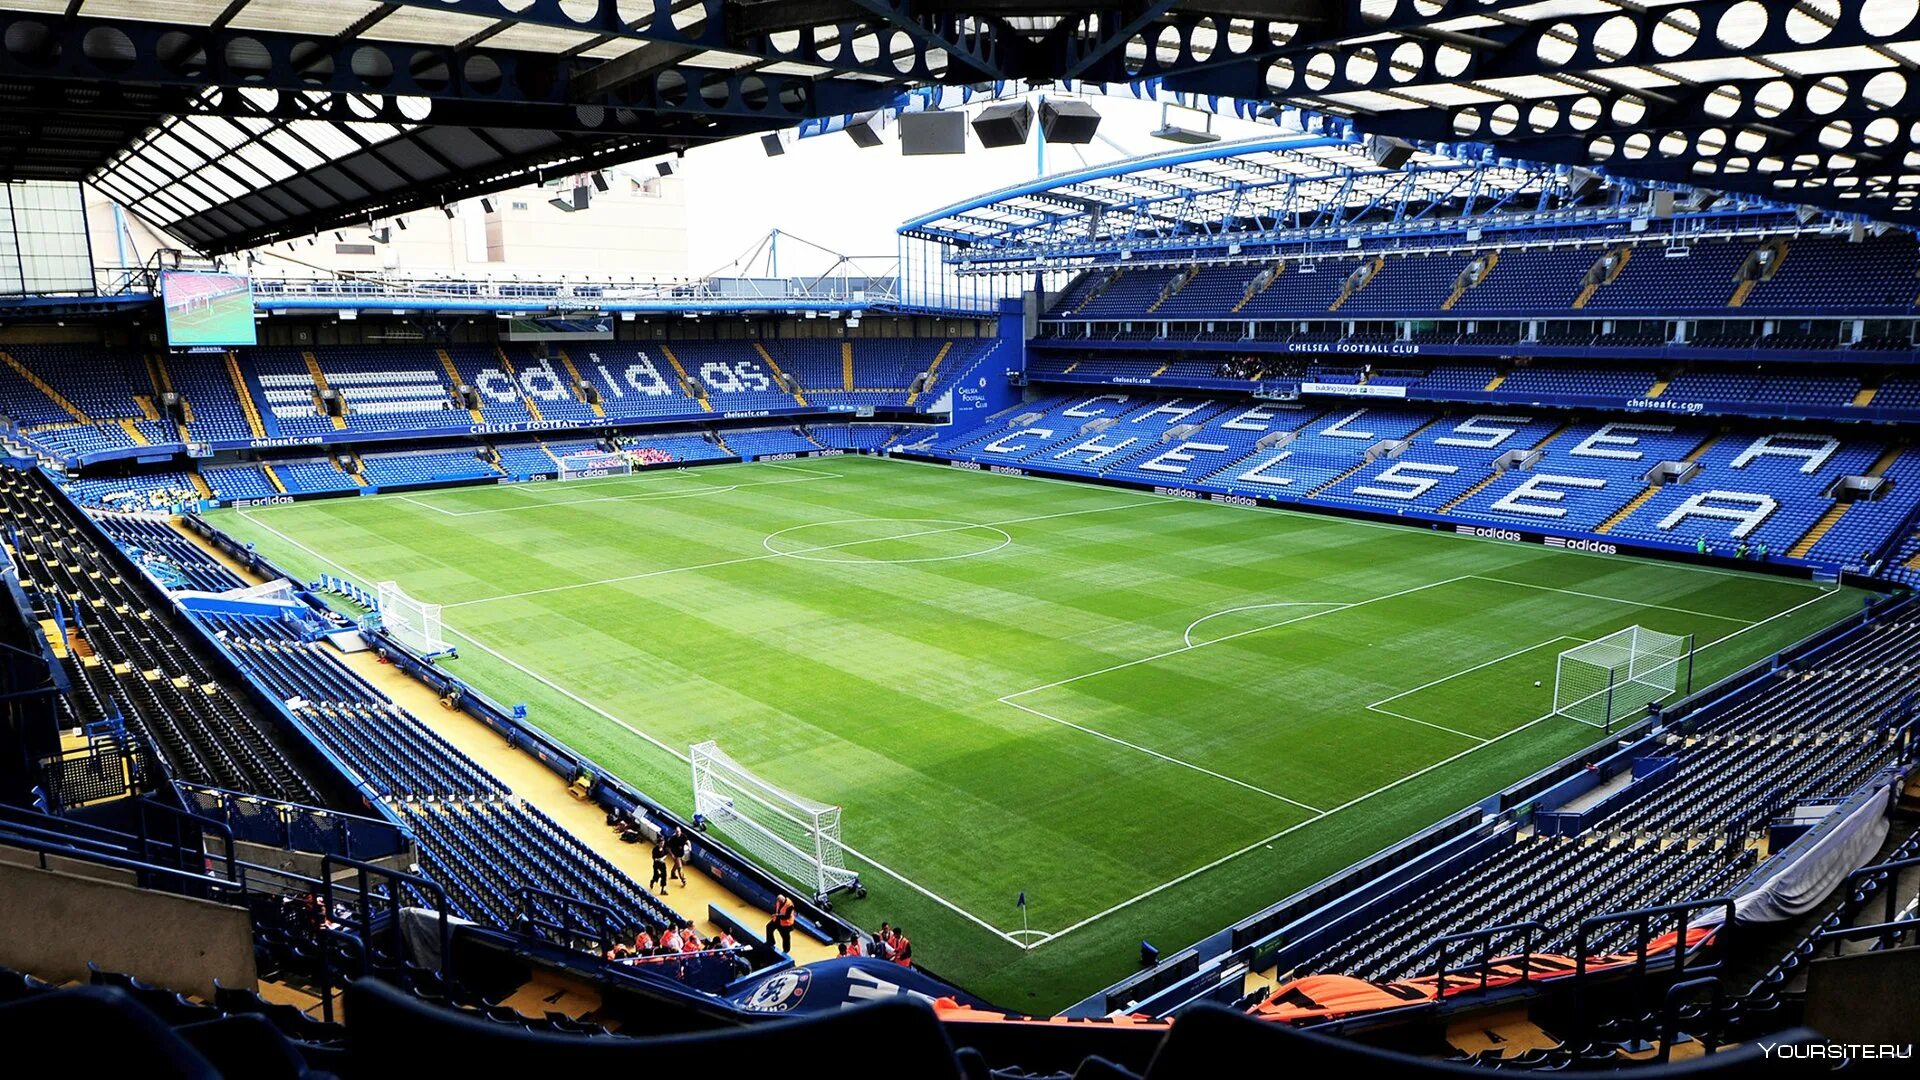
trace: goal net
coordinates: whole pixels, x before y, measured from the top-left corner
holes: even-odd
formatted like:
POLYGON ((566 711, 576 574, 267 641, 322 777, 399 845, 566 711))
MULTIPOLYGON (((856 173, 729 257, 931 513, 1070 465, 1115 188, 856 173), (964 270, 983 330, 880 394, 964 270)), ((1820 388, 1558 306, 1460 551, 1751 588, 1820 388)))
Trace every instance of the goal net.
POLYGON ((633 466, 625 455, 605 452, 580 452, 559 457, 559 477, 562 481, 630 474, 633 466))
POLYGON ((449 647, 442 636, 441 605, 427 604, 408 597, 393 580, 377 583, 376 596, 381 625, 398 640, 417 651, 430 656, 448 651, 449 647))
POLYGON ((1617 720, 1636 718, 1649 706, 1671 695, 1685 680, 1690 690, 1692 639, 1633 626, 1559 653, 1554 693, 1554 713, 1610 731, 1617 720))
POLYGON ((756 776, 719 749, 713 740, 690 747, 695 813, 773 871, 812 889, 815 899, 823 899, 836 890, 858 887, 858 875, 846 867, 840 836, 840 808, 810 800, 781 789, 756 776))

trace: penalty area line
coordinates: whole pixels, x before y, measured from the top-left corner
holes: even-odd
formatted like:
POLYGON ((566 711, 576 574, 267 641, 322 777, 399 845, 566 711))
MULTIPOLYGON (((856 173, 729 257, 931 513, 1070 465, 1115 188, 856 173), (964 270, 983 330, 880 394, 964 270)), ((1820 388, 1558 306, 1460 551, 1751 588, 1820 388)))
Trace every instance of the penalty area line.
MULTIPOLYGON (((443 631, 460 638, 479 650, 665 752, 683 763, 691 763, 688 755, 641 729, 475 638, 471 634, 443 624, 443 631)), ((962 907, 848 845, 842 844, 842 849, 858 862, 898 882, 989 933, 1024 951, 1035 947, 1011 933, 1004 931, 962 907)), ((275 536, 350 577, 364 576, 265 523, 254 519, 243 510, 241 515, 275 536)))
POLYGON ((1036 941, 1029 948, 1037 948, 1228 863, 1301 829, 1353 807, 1473 753, 1552 718, 1556 714, 1548 713, 1488 740, 1476 744, 1316 815, 1222 856, 1036 941))
MULTIPOLYGON (((1212 861, 1033 942, 1027 948, 1034 949, 1116 913, 1270 844, 1300 829, 1385 793, 1419 777, 1451 764, 1475 752, 1555 718, 1559 714, 1550 712, 1503 733, 1332 808, 1318 816, 1294 825, 1217 858, 1212 861)), ((1693 650, 1696 655, 1768 624, 1839 594, 1822 589, 1821 594, 1737 629, 1693 650)))
POLYGON ((1227 775, 1098 730, 1068 721, 1009 699, 1001 697, 1001 702, 1021 711, 1124 747, 1179 767, 1186 768, 1316 814, 1325 813, 1320 808, 1227 775))

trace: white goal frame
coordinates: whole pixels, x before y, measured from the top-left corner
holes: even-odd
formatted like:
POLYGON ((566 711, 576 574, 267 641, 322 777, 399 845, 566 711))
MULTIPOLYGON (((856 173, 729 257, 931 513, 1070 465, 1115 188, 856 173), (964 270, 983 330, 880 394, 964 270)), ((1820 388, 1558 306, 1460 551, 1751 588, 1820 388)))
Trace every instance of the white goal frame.
POLYGON ((442 632, 441 605, 424 603, 407 596, 395 581, 383 581, 376 584, 376 607, 382 628, 404 644, 429 657, 451 652, 442 632))
POLYGON ((557 458, 558 478, 563 481, 589 479, 632 474, 633 468, 631 460, 624 454, 601 451, 590 451, 564 455, 557 458))
POLYGON ((1554 713, 1611 732, 1616 721, 1640 716, 1646 709, 1684 687, 1688 693, 1692 688, 1694 637, 1670 634, 1635 625, 1561 652, 1557 660, 1554 690, 1554 713))
POLYGON ((696 816, 729 838, 771 870, 810 889, 815 900, 824 903, 832 893, 845 890, 864 895, 857 872, 847 868, 840 836, 841 808, 792 794, 754 775, 709 740, 692 746, 689 753, 696 816))

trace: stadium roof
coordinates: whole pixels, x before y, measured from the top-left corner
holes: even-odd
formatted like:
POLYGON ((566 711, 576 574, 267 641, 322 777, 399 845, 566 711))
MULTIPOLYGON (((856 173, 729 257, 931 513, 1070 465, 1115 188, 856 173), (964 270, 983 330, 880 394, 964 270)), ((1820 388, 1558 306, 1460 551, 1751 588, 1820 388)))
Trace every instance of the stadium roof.
MULTIPOLYGON (((901 226, 902 235, 948 244, 953 262, 989 271, 1028 261, 1209 246, 1348 239, 1365 234, 1412 236, 1459 233, 1474 226, 1502 228, 1565 224, 1621 224, 1649 216, 1646 189, 1665 185, 1602 180, 1598 174, 1569 167, 1493 158, 1468 159, 1416 149, 1399 167, 1384 167, 1338 123, 1318 123, 1328 134, 1298 133, 1165 151, 1109 165, 1087 167, 992 191, 915 218, 901 226)), ((1743 194, 1715 201, 1712 223, 1737 227, 1736 219, 1791 220, 1792 205, 1743 194)), ((1696 201, 1676 197, 1674 212, 1691 219, 1709 216, 1696 201)))
POLYGON ((1003 81, 1155 82, 1166 90, 1290 104, 1351 120, 1354 129, 1432 144, 1480 143, 1498 158, 1599 167, 1617 176, 1741 191, 1889 220, 1912 221, 1920 182, 1913 118, 1920 75, 1920 0, 1200 0, 1133 0, 1098 12, 1052 0, 176 0, 0 0, 0 122, 8 177, 87 178, 150 219, 212 254, 287 238, 813 118, 884 108, 913 86, 1003 81))

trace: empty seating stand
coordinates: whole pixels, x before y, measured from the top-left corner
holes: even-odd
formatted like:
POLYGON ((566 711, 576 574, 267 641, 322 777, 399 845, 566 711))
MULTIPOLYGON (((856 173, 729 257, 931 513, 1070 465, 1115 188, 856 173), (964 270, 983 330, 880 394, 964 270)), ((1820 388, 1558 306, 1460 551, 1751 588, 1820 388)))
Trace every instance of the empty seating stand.
POLYGON ((71 665, 75 696, 83 701, 89 719, 120 717, 156 748, 173 776, 194 782, 312 804, 322 801, 318 789, 280 744, 285 736, 217 681, 182 638, 169 609, 123 576, 115 558, 95 545, 76 523, 77 511, 39 474, 0 469, 0 501, 21 545, 21 569, 41 598, 61 597, 71 618, 69 634, 85 641, 81 660, 71 665))
MULTIPOLYGON (((687 925, 685 920, 530 805, 520 801, 499 781, 340 661, 330 647, 312 639, 311 627, 300 619, 204 612, 197 616, 256 678, 291 709, 317 741, 414 831, 428 875, 446 888, 457 915, 498 926, 510 926, 519 908, 523 885, 603 904, 632 926, 687 925)), ((541 908, 544 916, 557 919, 561 912, 541 908)))
MULTIPOLYGON (((1754 841, 1774 813, 1796 798, 1838 796, 1858 790, 1900 752, 1880 719, 1890 705, 1912 692, 1911 665, 1920 658, 1920 623, 1897 618, 1856 631, 1785 668, 1694 729, 1668 735, 1653 753, 1677 759, 1669 779, 1636 798, 1624 801, 1573 837, 1531 835, 1508 839, 1467 869, 1439 878, 1299 962, 1298 973, 1329 972, 1385 980, 1430 973, 1437 939, 1451 934, 1533 920, 1547 927, 1533 945, 1540 952, 1571 954, 1579 922, 1594 915, 1723 896, 1758 863, 1754 841)), ((1624 923, 1587 944, 1593 954, 1630 949, 1634 944, 1624 923)))

